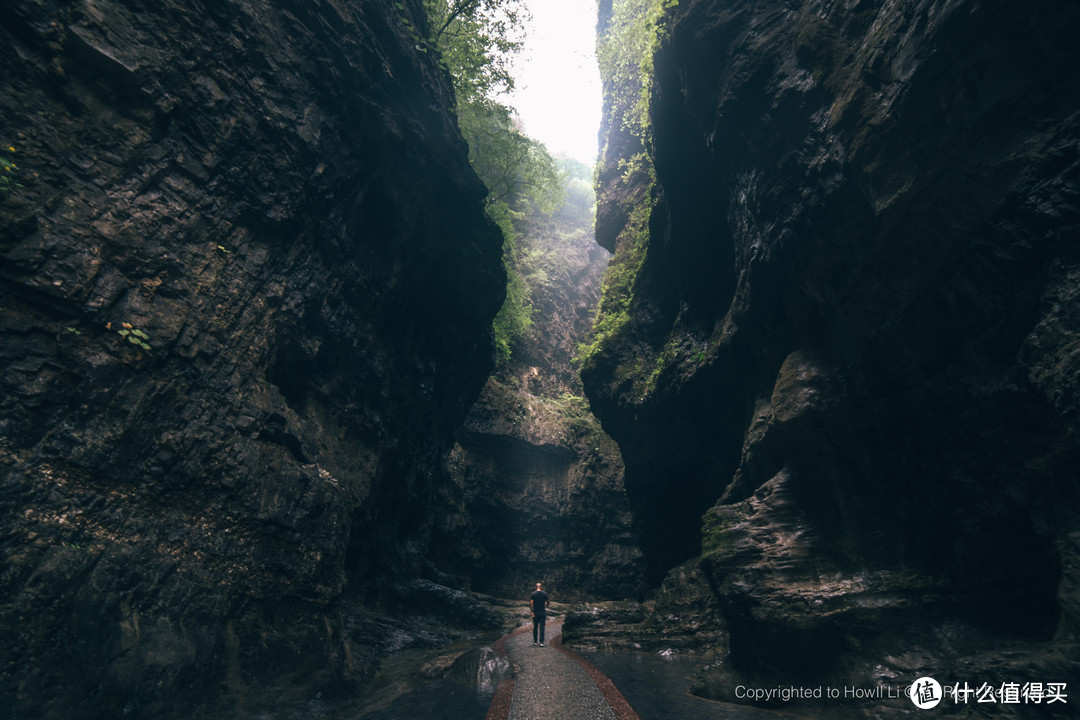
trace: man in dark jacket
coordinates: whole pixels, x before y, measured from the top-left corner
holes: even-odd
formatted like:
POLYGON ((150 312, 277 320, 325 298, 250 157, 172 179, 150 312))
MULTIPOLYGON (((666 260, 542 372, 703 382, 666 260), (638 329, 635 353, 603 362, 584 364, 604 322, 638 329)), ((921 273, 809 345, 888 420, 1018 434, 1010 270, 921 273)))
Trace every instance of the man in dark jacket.
POLYGON ((536 590, 531 594, 530 605, 533 621, 533 627, 534 645, 544 646, 546 615, 546 607, 548 600, 548 594, 542 590, 542 584, 538 582, 536 585, 536 590))

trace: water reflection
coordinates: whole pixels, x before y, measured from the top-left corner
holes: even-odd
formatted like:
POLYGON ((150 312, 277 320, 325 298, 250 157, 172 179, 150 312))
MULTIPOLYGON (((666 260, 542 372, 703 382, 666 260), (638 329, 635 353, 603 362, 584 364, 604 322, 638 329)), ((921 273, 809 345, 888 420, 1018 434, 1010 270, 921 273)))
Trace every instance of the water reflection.
MULTIPOLYGON (((643 720, 670 720, 674 718, 692 718, 696 720, 775 720, 795 717, 786 713, 707 700, 690 694, 692 679, 703 659, 697 657, 670 653, 660 654, 620 651, 576 651, 608 676, 643 720)), ((409 673, 409 686, 396 689, 394 700, 362 714, 349 716, 351 720, 484 720, 499 681, 510 676, 510 663, 487 646, 469 649, 434 672, 426 664, 419 673, 426 677, 418 684, 415 670, 409 673)))
POLYGON ((494 692, 486 692, 453 679, 436 679, 428 682, 416 690, 402 695, 384 709, 359 716, 358 720, 416 720, 420 718, 427 720, 484 720, 494 692))
POLYGON ((479 697, 487 697, 489 703, 500 681, 511 675, 511 666, 509 660, 504 657, 497 655, 490 647, 482 647, 480 653, 476 675, 476 690, 479 697))
POLYGON ((413 683, 386 706, 356 716, 358 720, 415 720, 419 718, 426 720, 483 720, 500 681, 511 674, 510 662, 486 646, 465 651, 443 669, 430 668, 430 663, 420 670, 428 676, 419 684, 413 683))
POLYGON ((665 652, 656 654, 640 652, 615 651, 578 652, 611 679, 642 720, 670 720, 674 718, 693 718, 697 720, 778 720, 795 716, 775 711, 712 701, 690 694, 692 679, 703 660, 698 657, 665 652))

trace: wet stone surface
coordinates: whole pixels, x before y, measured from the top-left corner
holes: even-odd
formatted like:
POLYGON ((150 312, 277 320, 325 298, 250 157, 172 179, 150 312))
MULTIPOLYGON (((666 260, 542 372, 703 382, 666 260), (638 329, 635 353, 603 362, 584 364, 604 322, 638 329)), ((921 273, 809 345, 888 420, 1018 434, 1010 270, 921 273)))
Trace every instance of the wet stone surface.
POLYGON ((455 679, 437 679, 430 682, 420 690, 403 695, 386 708, 359 716, 364 720, 403 720, 407 718, 424 718, 428 720, 484 720, 492 697, 491 692, 486 692, 455 679))
POLYGON ((668 720, 672 718, 684 718, 698 720, 797 720, 808 716, 792 713, 719 702, 693 695, 690 691, 693 676, 702 660, 694 656, 622 651, 603 652, 581 652, 582 656, 609 677, 632 706, 642 720, 668 720))
MULTIPOLYGON (((615 720, 615 715, 589 675, 577 662, 550 645, 542 647, 533 645, 531 631, 511 636, 506 642, 505 646, 518 670, 508 720, 567 720, 573 718, 587 718, 591 720, 615 720)), ((555 640, 561 633, 562 621, 548 624, 547 641, 555 640)))

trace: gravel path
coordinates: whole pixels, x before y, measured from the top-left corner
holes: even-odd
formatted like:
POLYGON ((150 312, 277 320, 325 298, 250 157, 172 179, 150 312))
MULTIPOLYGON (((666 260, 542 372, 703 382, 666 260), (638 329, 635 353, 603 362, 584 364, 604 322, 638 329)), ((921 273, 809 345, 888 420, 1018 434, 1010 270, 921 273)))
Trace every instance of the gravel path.
POLYGON ((546 626, 549 645, 542 647, 532 645, 531 624, 526 632, 520 632, 504 639, 503 646, 515 665, 516 677, 513 683, 508 715, 500 714, 508 720, 626 720, 625 712, 617 714, 587 669, 592 667, 558 648, 562 625, 561 621, 552 621, 546 626))

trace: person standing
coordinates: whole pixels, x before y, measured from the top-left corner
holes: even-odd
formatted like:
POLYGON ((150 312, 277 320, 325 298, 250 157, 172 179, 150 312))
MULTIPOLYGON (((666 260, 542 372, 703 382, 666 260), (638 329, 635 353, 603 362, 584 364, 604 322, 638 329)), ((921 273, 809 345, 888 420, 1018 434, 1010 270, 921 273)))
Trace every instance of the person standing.
POLYGON ((548 600, 548 594, 542 590, 542 584, 538 582, 536 585, 536 590, 531 594, 530 605, 533 621, 533 629, 534 645, 544 646, 545 634, 546 612, 546 607, 548 600))

